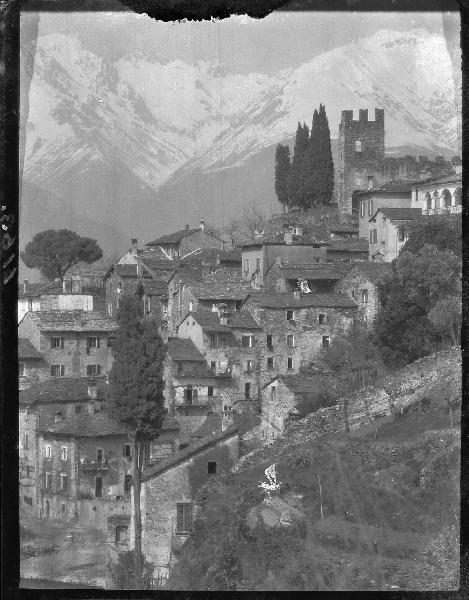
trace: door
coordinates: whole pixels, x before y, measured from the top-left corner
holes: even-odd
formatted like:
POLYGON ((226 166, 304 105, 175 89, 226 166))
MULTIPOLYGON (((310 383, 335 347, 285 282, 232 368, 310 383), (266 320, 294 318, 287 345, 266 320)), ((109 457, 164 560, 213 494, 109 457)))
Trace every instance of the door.
POLYGON ((50 504, 48 500, 46 500, 45 507, 46 519, 49 519, 50 517, 50 504))
POLYGON ((193 394, 192 385, 188 384, 186 390, 186 404, 188 405, 192 405, 193 394))
POLYGON ((95 479, 95 498, 101 498, 102 496, 102 488, 103 490, 102 481, 102 477, 98 476, 95 479))

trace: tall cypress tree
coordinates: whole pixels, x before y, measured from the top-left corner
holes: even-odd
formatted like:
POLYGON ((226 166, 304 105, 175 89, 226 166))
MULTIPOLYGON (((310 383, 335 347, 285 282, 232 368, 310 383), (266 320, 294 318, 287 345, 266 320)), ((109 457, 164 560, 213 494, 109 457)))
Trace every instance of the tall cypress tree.
POLYGON ((302 161, 303 182, 302 195, 302 206, 305 208, 311 208, 315 201, 315 178, 316 174, 315 153, 318 144, 319 126, 319 114, 316 108, 313 114, 313 118, 310 138, 309 136, 307 147, 304 153, 302 161))
POLYGON ((288 181, 291 165, 290 149, 288 145, 279 144, 276 149, 275 164, 275 191, 279 202, 283 205, 284 211, 289 204, 288 189, 288 181))
POLYGON ((321 190, 321 202, 327 205, 331 204, 334 184, 334 165, 332 157, 330 134, 330 131, 327 117, 324 105, 320 104, 319 113, 320 137, 321 157, 320 170, 320 182, 319 186, 321 190))
POLYGON ((301 206, 303 182, 303 176, 302 165, 304 152, 305 152, 308 145, 309 130, 306 124, 301 125, 298 121, 295 141, 294 152, 288 182, 288 195, 290 203, 290 206, 301 206))

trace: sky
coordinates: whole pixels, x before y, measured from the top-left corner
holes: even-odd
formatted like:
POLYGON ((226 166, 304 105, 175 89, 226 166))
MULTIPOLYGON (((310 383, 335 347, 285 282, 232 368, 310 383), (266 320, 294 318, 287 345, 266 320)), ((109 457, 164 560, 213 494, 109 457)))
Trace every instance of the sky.
MULTIPOLYGON (((366 37, 381 29, 404 31, 424 26, 430 33, 445 33, 449 43, 459 45, 459 13, 349 12, 275 12, 262 19, 253 19, 243 16, 235 16, 221 21, 203 22, 178 22, 166 23, 153 20, 147 16, 130 13, 113 13, 55 12, 51 13, 41 13, 39 31, 40 36, 58 32, 78 36, 89 50, 111 61, 117 60, 124 56, 143 54, 148 58, 160 62, 168 62, 178 59, 191 64, 201 60, 216 64, 221 63, 240 73, 256 71, 268 74, 309 61, 318 54, 361 38, 366 37)), ((28 13, 22 13, 22 18, 28 20, 28 13)))

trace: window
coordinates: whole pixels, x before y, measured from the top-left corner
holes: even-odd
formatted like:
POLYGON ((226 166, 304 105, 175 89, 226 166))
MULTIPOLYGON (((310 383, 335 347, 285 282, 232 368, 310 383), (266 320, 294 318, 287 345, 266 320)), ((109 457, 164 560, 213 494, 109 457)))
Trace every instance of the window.
POLYGON ((268 349, 273 349, 273 336, 269 334, 266 337, 266 341, 268 349))
POLYGON ((361 152, 362 150, 362 144, 361 140, 356 140, 355 143, 355 151, 357 152, 361 152))
POLYGON ((248 373, 252 372, 252 360, 247 360, 246 362, 245 371, 248 373))
POLYGON ((289 369, 289 370, 293 369, 293 359, 292 357, 288 357, 287 360, 287 369, 289 369))
POLYGON ((75 408, 75 414, 81 414, 82 410, 82 407, 80 405, 76 405, 75 408))
POLYGON ((65 375, 65 366, 63 365, 51 365, 51 376, 56 377, 65 375))
POLYGON ((103 457, 104 455, 103 450, 102 448, 98 448, 97 451, 97 461, 98 463, 102 463, 103 461, 103 457))
POLYGON ((45 475, 45 488, 47 489, 51 489, 52 487, 52 473, 48 472, 46 472, 45 475))
POLYGON ((123 456, 126 457, 131 457, 131 449, 130 444, 124 444, 123 449, 123 456))
POLYGON ((404 228, 404 241, 407 241, 409 238, 411 233, 411 229, 409 228, 404 228))
POLYGON ((214 461, 209 461, 208 464, 208 474, 211 475, 215 475, 217 472, 217 463, 214 461))
POLYGON ((60 475, 60 489, 63 491, 67 491, 68 489, 68 477, 66 474, 62 473, 60 475))
POLYGON ((325 325, 327 322, 327 316, 324 314, 319 314, 318 317, 318 324, 321 325, 325 325))
POLYGON ((253 335, 243 335, 242 338, 242 346, 243 348, 254 347, 255 343, 255 339, 253 335))
POLYGON ((369 241, 370 245, 372 243, 373 235, 372 236, 373 232, 370 228, 369 235, 369 241))
POLYGON ((126 474, 124 478, 124 493, 128 493, 131 491, 132 475, 128 474, 126 474))
POLYGON ((256 260, 256 273, 260 273, 261 265, 261 261, 260 257, 257 257, 256 260))
POLYGON ((34 471, 33 467, 29 466, 26 466, 26 477, 28 478, 30 477, 32 472, 34 472, 34 471))
POLYGON ((250 382, 246 382, 245 385, 244 397, 247 399, 248 398, 250 398, 251 394, 251 384, 250 382))
POLYGON ((68 460, 68 450, 66 446, 62 446, 61 451, 61 460, 65 461, 68 460))
POLYGON ((19 376, 21 377, 25 376, 25 364, 23 363, 19 363, 19 376))
POLYGON ((365 217, 365 201, 362 201, 360 205, 360 217, 363 218, 365 217))
POLYGON ((287 310, 286 313, 286 319, 290 321, 293 321, 294 319, 294 311, 292 310, 287 310))
POLYGON ((192 527, 193 517, 193 507, 192 503, 185 502, 183 503, 177 503, 176 528, 176 534, 189 534, 192 527))
POLYGON ((367 289, 363 289, 361 293, 362 302, 365 303, 369 302, 368 301, 368 291, 367 289))
POLYGON ((24 503, 30 506, 34 505, 33 504, 32 498, 27 496, 24 496, 23 499, 24 503))
POLYGON ((112 316, 112 305, 110 302, 107 306, 108 312, 109 315, 112 316))
POLYGON ((328 336, 323 336, 322 339, 322 344, 323 348, 328 348, 330 345, 330 337, 328 336))
POLYGON ((50 445, 46 445, 45 448, 45 458, 50 459, 51 457, 51 447, 50 445))
POLYGON ((87 376, 92 375, 100 375, 101 373, 101 365, 97 364, 93 364, 91 365, 87 365, 87 376))
POLYGON ((124 542, 127 538, 127 536, 128 526, 124 525, 117 525, 115 531, 115 543, 118 544, 124 542))
POLYGON ((267 360, 267 368, 269 369, 273 369, 274 367, 274 358, 272 357, 268 357, 267 360))
POLYGON ((87 347, 90 348, 99 348, 100 346, 100 338, 98 337, 87 337, 87 347))
POLYGON ((371 216, 373 215, 373 207, 374 205, 373 200, 369 200, 368 203, 368 215, 371 216))
POLYGON ((372 242, 372 243, 376 244, 377 242, 377 229, 375 229, 371 232, 373 233, 372 242))
POLYGON ((214 387, 212 386, 208 386, 207 391, 208 398, 209 397, 213 397, 214 393, 214 387))
POLYGON ((244 259, 243 262, 243 269, 244 273, 249 273, 250 269, 250 266, 249 259, 244 259))
POLYGON ((55 337, 51 337, 51 348, 64 348, 64 338, 62 337, 57 337, 53 336, 55 337))
POLYGON ((211 361, 210 366, 210 372, 212 375, 216 375, 217 367, 217 365, 215 361, 211 361))
POLYGON ((62 412, 58 411, 55 413, 54 414, 54 422, 56 423, 61 422, 63 417, 62 412))
POLYGON ((193 396, 193 392, 192 385, 189 384, 184 391, 185 399, 185 403, 188 405, 192 405, 193 396))
POLYGON ((355 298, 355 292, 353 289, 351 292, 351 296, 354 300, 355 298))
POLYGON ((22 445, 23 449, 28 449, 29 447, 29 438, 28 434, 23 434, 22 439, 22 445))
POLYGON ((404 229, 401 227, 397 229, 397 233, 398 241, 404 241, 404 229))
POLYGON ((211 333, 210 335, 209 333, 209 341, 210 347, 214 348, 219 346, 219 338, 218 334, 211 333))
POLYGON ((272 386, 271 389, 271 401, 274 401, 276 397, 276 386, 272 386))
POLYGON ((292 348, 294 347, 294 335, 292 334, 290 334, 286 336, 287 347, 292 348))
POLYGON ((28 311, 32 311, 33 309, 33 303, 32 298, 28 298, 28 311))

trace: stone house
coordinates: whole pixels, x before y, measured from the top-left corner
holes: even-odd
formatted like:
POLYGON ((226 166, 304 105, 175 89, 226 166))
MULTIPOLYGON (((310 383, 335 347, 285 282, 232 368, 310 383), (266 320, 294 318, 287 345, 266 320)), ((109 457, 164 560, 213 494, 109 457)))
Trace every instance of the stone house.
POLYGON ((422 214, 427 215, 442 214, 446 213, 455 214, 462 214, 462 177, 461 172, 437 178, 432 178, 425 181, 417 182, 412 186, 411 208, 422 208, 422 214))
POLYGON ((22 389, 38 381, 50 378, 50 369, 44 357, 31 343, 27 338, 18 338, 18 358, 19 388, 22 389))
MULTIPOLYGON (((142 529, 142 550, 145 556, 154 566, 156 572, 167 574, 177 559, 175 556, 190 534, 196 513, 195 499, 197 491, 207 480, 232 467, 238 459, 238 432, 236 426, 231 426, 223 431, 218 431, 191 444, 166 461, 146 467, 142 478, 141 499, 142 529)), ((134 543, 134 524, 132 518, 130 537, 132 547, 134 543)))
POLYGON ((378 209, 369 220, 370 229, 369 232, 371 241, 369 247, 369 260, 376 262, 391 262, 398 257, 401 249, 409 237, 413 228, 424 220, 422 216, 422 212, 420 208, 392 208, 384 207, 378 209))
POLYGON ((349 272, 340 280, 336 284, 335 291, 339 293, 344 293, 356 303, 358 307, 357 314, 357 319, 364 324, 368 330, 371 328, 379 312, 379 301, 377 283, 393 272, 390 263, 382 263, 360 262, 355 264, 349 272))
POLYGON ((193 251, 204 248, 215 248, 223 251, 225 242, 219 237, 212 232, 206 230, 203 218, 200 223, 200 227, 195 229, 190 229, 188 225, 183 229, 173 233, 164 235, 146 244, 146 248, 157 248, 162 252, 170 259, 181 258, 193 251))
POLYGON ((18 324, 27 312, 32 311, 73 310, 93 310, 94 300, 92 295, 88 293, 83 293, 81 279, 77 276, 66 276, 62 282, 58 281, 45 283, 29 284, 28 280, 24 280, 23 285, 19 287, 18 296, 18 324))
POLYGON ((274 294, 260 293, 253 297, 245 307, 250 310, 262 329, 260 345, 262 349, 260 376, 262 385, 270 380, 273 374, 290 374, 298 372, 301 366, 308 365, 322 350, 333 343, 334 337, 344 335, 352 326, 356 317, 357 304, 344 294, 332 293, 312 293, 304 294, 296 291, 274 294))
POLYGON ((117 328, 117 324, 106 314, 94 311, 55 311, 38 311, 28 312, 23 318, 18 327, 18 336, 27 339, 42 354, 49 367, 51 377, 83 377, 107 375, 112 365, 111 340, 117 328))
POLYGON ((249 311, 244 310, 229 312, 226 305, 220 304, 217 311, 200 311, 188 313, 178 326, 178 337, 191 339, 196 347, 204 356, 210 373, 216 374, 216 387, 212 392, 220 396, 218 404, 224 408, 235 408, 240 411, 244 403, 251 404, 253 400, 257 399, 260 391, 260 378, 259 373, 262 348, 259 342, 261 337, 261 328, 249 311))
POLYGON ((107 312, 110 317, 117 318, 119 306, 119 298, 123 295, 136 295, 139 289, 152 280, 150 272, 143 266, 137 263, 117 263, 111 267, 105 277, 106 291, 106 300, 107 312))

